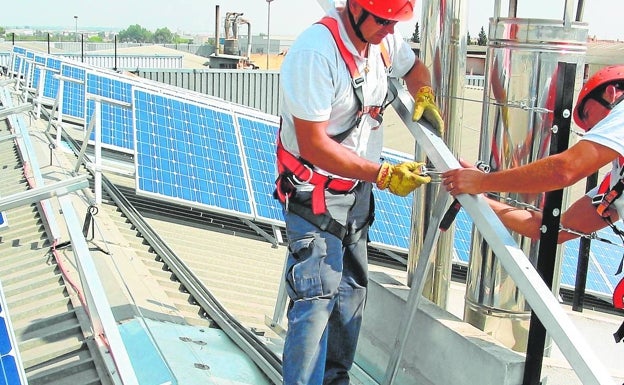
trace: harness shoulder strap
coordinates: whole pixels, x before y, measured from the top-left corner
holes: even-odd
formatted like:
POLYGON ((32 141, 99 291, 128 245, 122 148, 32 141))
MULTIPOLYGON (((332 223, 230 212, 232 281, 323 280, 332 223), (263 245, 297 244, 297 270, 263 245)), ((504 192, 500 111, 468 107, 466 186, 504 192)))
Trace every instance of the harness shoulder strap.
MULTIPOLYGON (((339 30, 338 21, 330 16, 325 16, 316 23, 324 25, 330 32, 334 40, 340 54, 351 76, 351 82, 360 106, 360 114, 358 118, 358 122, 362 114, 369 113, 375 117, 381 124, 381 116, 383 113, 383 106, 369 107, 371 106, 365 106, 362 86, 364 82, 364 78, 360 73, 352 53, 348 49, 341 38, 339 30)), ((391 67, 391 59, 387 48, 383 42, 380 45, 380 52, 383 63, 388 71, 391 67)), ((353 127, 333 137, 336 142, 342 142, 351 132, 357 125, 356 123, 353 127)))
MULTIPOLYGON (((352 54, 348 49, 340 36, 338 24, 337 20, 329 16, 325 16, 316 23, 324 25, 330 32, 334 40, 342 58, 346 65, 351 75, 352 79, 353 87, 357 89, 361 86, 364 80, 359 71, 352 54)), ((391 68, 391 60, 388 49, 383 42, 380 45, 381 58, 387 70, 391 68)), ((362 105, 363 103, 361 95, 358 95, 362 105)))
POLYGON ((338 24, 337 20, 329 16, 325 16, 316 23, 324 25, 330 32, 334 40, 339 52, 351 75, 354 87, 359 87, 364 80, 358 69, 353 56, 349 51, 340 36, 338 24))

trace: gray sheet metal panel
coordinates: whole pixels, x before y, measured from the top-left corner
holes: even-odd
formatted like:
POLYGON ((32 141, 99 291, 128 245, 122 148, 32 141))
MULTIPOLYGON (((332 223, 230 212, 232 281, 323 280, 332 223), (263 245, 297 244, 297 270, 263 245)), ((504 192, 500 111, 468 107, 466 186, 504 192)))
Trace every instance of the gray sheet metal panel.
POLYGON ((87 64, 98 67, 111 69, 115 67, 120 70, 128 70, 133 71, 137 69, 170 69, 181 68, 183 64, 183 55, 123 55, 105 54, 85 54, 84 57, 80 54, 64 54, 59 56, 79 62, 83 62, 87 64))
POLYGON ((263 70, 235 70, 213 69, 198 70, 176 69, 174 70, 139 70, 139 76, 156 81, 217 97, 235 103, 251 107, 272 115, 279 115, 279 94, 279 72, 263 70))
MULTIPOLYGON (((587 26, 578 22, 569 28, 563 27, 561 21, 536 19, 490 18, 490 32, 486 68, 486 81, 483 108, 479 158, 489 163, 493 172, 523 165, 548 156, 552 123, 552 111, 554 104, 557 64, 561 62, 578 63, 577 84, 581 85, 587 30, 587 26)), ((526 347, 530 310, 516 284, 479 232, 473 231, 465 307, 465 321, 491 334, 504 344, 517 351, 526 351, 526 347)), ((536 263, 540 243, 514 234, 515 239, 533 264, 536 263)), ((542 207, 544 194, 533 195, 509 193, 503 196, 542 207)))

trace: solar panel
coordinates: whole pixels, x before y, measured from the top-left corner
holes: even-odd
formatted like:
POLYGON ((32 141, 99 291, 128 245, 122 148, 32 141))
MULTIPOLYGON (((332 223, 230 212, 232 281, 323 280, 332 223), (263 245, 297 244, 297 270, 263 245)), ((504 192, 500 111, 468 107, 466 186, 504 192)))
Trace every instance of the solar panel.
POLYGON ((25 59, 26 50, 18 46, 13 46, 12 53, 12 60, 10 70, 14 73, 18 73, 21 67, 22 63, 25 59))
POLYGON ((35 58, 35 62, 36 64, 33 75, 33 82, 32 86, 35 88, 39 87, 42 70, 42 68, 45 68, 46 62, 46 56, 36 55, 35 58))
POLYGON ((34 72, 34 53, 29 51, 25 53, 25 57, 22 63, 21 74, 24 80, 24 87, 32 87, 33 78, 34 72))
MULTIPOLYGON (((132 109, 115 103, 101 102, 101 118, 100 125, 102 142, 102 146, 124 152, 130 153, 134 153, 134 139, 133 134, 132 109)), ((86 90, 88 95, 94 95, 128 104, 132 104, 132 85, 128 83, 102 73, 96 73, 89 71, 86 76, 86 90)), ((91 99, 87 100, 86 125, 88 126, 92 119, 95 108, 95 101, 91 99)), ((95 133, 91 133, 90 141, 95 140, 95 133)))
POLYGON ((80 119, 84 119, 85 113, 85 85, 86 73, 85 69, 62 63, 61 66, 61 75, 65 78, 73 79, 75 81, 65 80, 63 82, 64 86, 63 93, 63 101, 62 106, 64 115, 80 119))
POLYGON ((276 174, 275 151, 275 145, 279 123, 276 117, 271 121, 261 120, 254 118, 239 115, 237 119, 242 139, 246 166, 248 170, 256 209, 256 219, 277 225, 283 225, 284 223, 281 205, 272 195, 275 185, 276 174))
POLYGON ((56 76, 60 74, 61 66, 61 61, 52 57, 48 57, 46 61, 46 65, 45 86, 43 93, 44 97, 55 99, 57 95, 59 87, 60 81, 56 76))
POLYGON ((0 285, 0 385, 17 385, 26 384, 25 376, 18 350, 13 330, 6 306, 6 301, 4 296, 2 287, 0 285))
POLYGON ((241 145, 236 132, 233 115, 208 106, 135 88, 134 93, 134 113, 136 148, 135 160, 137 192, 145 194, 152 194, 181 203, 189 203, 204 208, 252 219, 252 201, 242 160, 241 145))

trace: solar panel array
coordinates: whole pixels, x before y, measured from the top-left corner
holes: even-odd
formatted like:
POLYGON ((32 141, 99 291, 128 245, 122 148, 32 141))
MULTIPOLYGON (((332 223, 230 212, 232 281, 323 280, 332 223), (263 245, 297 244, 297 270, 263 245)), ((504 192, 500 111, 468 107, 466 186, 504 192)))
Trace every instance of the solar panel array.
MULTIPOLYGON (((274 153, 275 137, 279 122, 277 117, 204 95, 64 59, 33 53, 19 47, 13 47, 13 71, 24 71, 24 60, 28 59, 35 66, 33 80, 38 83, 37 71, 46 69, 44 96, 55 98, 59 90, 58 74, 73 78, 74 82, 63 82, 64 111, 76 118, 84 118, 86 128, 92 118, 95 104, 92 97, 98 97, 102 106, 100 126, 103 146, 135 155, 136 187, 138 193, 273 225, 283 226, 281 207, 272 197, 275 175, 274 153)), ((376 191, 376 219, 370 231, 371 246, 392 251, 407 252, 410 240, 412 196, 398 197, 386 191, 376 191)), ((614 273, 623 251, 621 247, 594 241, 588 275, 587 291, 608 296, 619 279, 614 273)), ((468 264, 472 232, 472 220, 461 209, 455 222, 454 263, 468 264)), ((574 285, 579 240, 568 242, 564 249, 562 283, 564 287, 574 285)), ((384 150, 382 158, 393 163, 409 160, 409 155, 384 150)), ((607 229, 599 234, 620 243, 607 229)))
POLYGON ((166 96, 145 90, 134 89, 134 115, 136 134, 136 169, 137 191, 154 194, 177 201, 191 203, 200 207, 253 219, 252 202, 246 171, 243 166, 241 147, 233 115, 201 104, 170 96, 166 96))

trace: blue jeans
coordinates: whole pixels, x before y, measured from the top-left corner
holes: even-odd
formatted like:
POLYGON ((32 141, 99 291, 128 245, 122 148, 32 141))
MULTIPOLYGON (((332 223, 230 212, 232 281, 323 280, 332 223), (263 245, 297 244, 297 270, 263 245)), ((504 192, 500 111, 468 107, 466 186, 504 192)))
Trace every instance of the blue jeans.
MULTIPOLYGON (((364 308, 368 284, 367 231, 363 231, 360 237, 346 245, 337 237, 320 229, 293 213, 285 212, 286 229, 289 241, 289 253, 286 264, 285 276, 287 292, 291 300, 287 311, 288 325, 283 354, 283 385, 349 385, 348 372, 353 364, 364 308)), ((326 204, 333 218, 346 225, 350 232, 367 225, 370 215, 372 194, 370 183, 361 183, 349 194, 334 194, 326 192, 326 204)))

